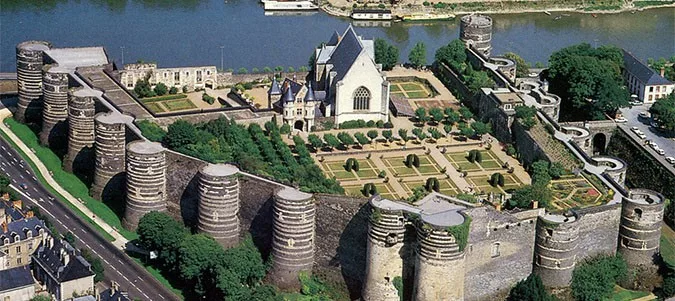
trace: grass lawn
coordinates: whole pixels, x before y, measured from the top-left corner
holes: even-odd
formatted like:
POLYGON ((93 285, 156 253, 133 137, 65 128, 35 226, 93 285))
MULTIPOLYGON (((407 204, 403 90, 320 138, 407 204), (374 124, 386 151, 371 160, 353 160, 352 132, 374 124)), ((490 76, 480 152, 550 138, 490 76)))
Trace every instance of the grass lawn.
POLYGON ((356 173, 360 179, 377 179, 378 177, 378 173, 376 170, 370 169, 361 169, 357 172, 356 173))
MULTIPOLYGON (((4 121, 11 129, 27 146, 35 151, 35 155, 40 159, 47 169, 53 173, 52 178, 64 189, 77 198, 83 201, 84 205, 94 213, 99 218, 103 219, 106 223, 115 228, 127 239, 132 240, 138 237, 136 233, 124 229, 121 225, 121 219, 107 206, 103 203, 89 196, 89 188, 76 176, 63 170, 61 161, 57 155, 53 153, 51 149, 40 145, 37 137, 29 127, 19 123, 12 118, 6 118, 4 121)), ((89 222, 95 225, 91 219, 68 202, 65 202, 89 222)), ((103 230, 99 228, 105 236, 111 238, 109 234, 103 230)), ((42 183, 46 183, 39 173, 36 172, 42 183)), ((35 171, 38 169, 31 164, 35 171)))
POLYGON ((145 106, 150 110, 155 113, 159 113, 166 112, 166 110, 158 103, 145 103, 145 106))
POLYGON ((171 100, 188 98, 186 94, 171 94, 167 95, 159 96, 147 98, 141 98, 140 101, 146 104, 148 103, 155 102, 171 100))
POLYGON ((409 91, 411 92, 406 92, 406 93, 410 99, 429 98, 430 96, 427 92, 423 91, 409 91))
POLYGON ((392 84, 390 87, 390 92, 392 93, 396 92, 400 92, 401 90, 397 84, 392 84))
POLYGON ((399 84, 404 90, 409 91, 413 91, 424 90, 424 88, 421 84, 412 82, 406 82, 402 83, 399 83, 399 84))
POLYGON ((420 165, 417 169, 421 175, 426 175, 439 174, 440 172, 435 166, 435 165, 430 164, 428 165, 420 165))
POLYGON ((664 222, 662 225, 662 232, 660 242, 660 253, 665 262, 671 267, 675 267, 675 231, 666 224, 664 222))
POLYGON ((502 169, 501 165, 497 162, 492 160, 484 160, 480 163, 479 164, 486 170, 498 170, 502 169))
POLYGON ((140 265, 146 269, 149 273, 163 285, 168 288, 177 295, 180 299, 184 299, 183 295, 181 290, 174 287, 161 273, 161 272, 152 266, 143 262, 142 260, 136 257, 129 253, 126 254, 130 257, 140 265))
POLYGON ((407 98, 405 94, 403 93, 405 92, 400 91, 398 92, 392 92, 389 94, 399 96, 405 98, 407 98))
POLYGON ((651 293, 640 291, 633 291, 625 289, 617 285, 614 287, 614 291, 611 296, 605 300, 612 301, 628 301, 644 297, 649 295, 651 293))
POLYGON ((197 106, 195 105, 190 101, 186 99, 180 99, 176 100, 169 100, 162 103, 171 111, 176 111, 197 108, 197 106))
MULTIPOLYGON (((390 184, 386 183, 373 183, 375 186, 377 191, 382 197, 395 200, 398 199, 396 194, 390 184)), ((345 194, 351 196, 364 197, 362 190, 364 185, 350 185, 348 186, 342 186, 345 190, 345 194)))

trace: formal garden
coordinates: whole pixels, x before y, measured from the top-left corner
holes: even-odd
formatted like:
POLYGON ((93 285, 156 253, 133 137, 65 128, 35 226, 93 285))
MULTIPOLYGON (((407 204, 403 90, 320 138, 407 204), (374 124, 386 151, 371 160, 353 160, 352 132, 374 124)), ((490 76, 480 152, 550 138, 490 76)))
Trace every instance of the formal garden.
POLYGON ((480 150, 480 159, 475 158, 471 160, 466 151, 452 152, 445 152, 445 156, 451 163, 453 167, 459 171, 465 171, 469 172, 476 171, 489 171, 502 170, 504 165, 504 164, 492 150, 480 150))
POLYGON ((604 193, 605 189, 598 179, 591 178, 591 175, 587 176, 583 174, 576 175, 572 174, 565 174, 559 178, 551 181, 550 186, 552 193, 552 206, 561 210, 576 208, 580 208, 600 205, 605 202, 607 193, 604 193), (593 183, 589 178, 595 180, 593 183))
POLYGON ((433 89, 426 83, 424 83, 420 80, 410 80, 401 82, 393 81, 391 82, 390 91, 391 94, 401 96, 405 98, 410 99, 430 98, 434 96, 433 89))

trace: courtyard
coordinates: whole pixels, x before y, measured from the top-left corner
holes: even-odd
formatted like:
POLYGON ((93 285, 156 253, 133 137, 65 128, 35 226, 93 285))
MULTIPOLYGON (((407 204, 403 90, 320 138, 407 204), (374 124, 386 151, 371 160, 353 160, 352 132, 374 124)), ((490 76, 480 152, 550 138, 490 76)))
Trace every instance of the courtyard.
POLYGON ((574 208, 581 208, 600 205, 605 202, 605 195, 600 191, 605 190, 595 186, 600 184, 594 184, 586 175, 582 174, 576 175, 571 174, 567 175, 563 175, 560 179, 551 180, 550 186, 553 193, 553 200, 551 206, 560 210, 566 210, 574 208))

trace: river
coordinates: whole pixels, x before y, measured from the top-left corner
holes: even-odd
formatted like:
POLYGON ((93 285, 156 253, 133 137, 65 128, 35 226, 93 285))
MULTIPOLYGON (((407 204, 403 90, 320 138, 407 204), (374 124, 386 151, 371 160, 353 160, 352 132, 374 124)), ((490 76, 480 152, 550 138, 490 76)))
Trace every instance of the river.
MULTIPOLYGON (((103 45, 111 59, 117 62, 153 61, 164 67, 207 65, 221 66, 221 48, 224 68, 257 68, 281 66, 297 68, 307 63, 313 47, 328 39, 333 31, 343 32, 351 19, 333 17, 321 12, 306 16, 265 16, 261 5, 253 0, 11 0, 0 0, 0 72, 15 71, 15 45, 23 40, 40 39, 51 41, 55 47, 94 46, 103 45)), ((494 15, 493 54, 511 51, 518 53, 529 62, 546 62, 549 55, 560 48, 582 42, 594 45, 613 44, 628 49, 645 61, 649 57, 669 57, 675 55, 675 8, 661 8, 632 13, 599 15, 595 18, 587 14, 572 13, 554 21, 559 12, 550 16, 540 13, 494 15)), ((401 60, 407 60, 407 54, 414 44, 422 40, 426 45, 430 63, 435 49, 458 37, 459 20, 441 22, 415 23, 392 23, 390 27, 357 27, 357 32, 367 38, 385 38, 401 49, 401 60)))

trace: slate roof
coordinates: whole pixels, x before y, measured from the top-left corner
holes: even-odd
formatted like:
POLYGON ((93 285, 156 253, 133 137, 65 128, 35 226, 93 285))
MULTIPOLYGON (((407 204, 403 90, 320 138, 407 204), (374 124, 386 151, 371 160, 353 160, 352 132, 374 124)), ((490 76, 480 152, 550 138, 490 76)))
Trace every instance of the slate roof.
POLYGON ((30 270, 28 266, 23 266, 5 270, 0 270, 0 293, 32 285, 35 283, 30 270))
POLYGON ((307 87, 308 87, 307 93, 305 94, 304 101, 315 101, 316 99, 316 97, 315 97, 311 82, 309 82, 307 87))
POLYGON ((330 39, 326 45, 327 46, 334 46, 338 44, 340 40, 340 37, 337 31, 334 31, 334 32, 330 39))
POLYGON ((60 283, 93 275, 95 274, 91 271, 91 265, 67 242, 63 240, 54 240, 53 246, 50 249, 49 244, 42 244, 38 250, 32 256, 33 260, 42 267, 60 283), (61 259, 61 250, 63 249, 70 255, 69 260, 67 265, 64 265, 61 259))
POLYGON ((637 77, 639 81, 647 85, 669 85, 674 83, 669 81, 643 63, 632 54, 624 49, 622 49, 623 53, 624 64, 624 68, 630 73, 637 77))
POLYGON ((10 216, 14 221, 19 220, 24 218, 24 214, 18 209, 14 207, 11 203, 6 201, 0 200, 0 210, 4 210, 6 215, 10 216))
POLYGON ((101 292, 99 296, 101 301, 130 301, 129 296, 128 298, 128 293, 120 291, 121 290, 115 290, 113 293, 111 289, 108 289, 102 292, 101 292))
POLYGON ((269 95, 278 95, 282 94, 281 90, 278 83, 275 76, 274 78, 273 76, 273 81, 271 85, 270 89, 268 92, 269 95))
POLYGON ((290 102, 295 101, 295 95, 302 89, 302 85, 299 83, 290 79, 286 78, 283 83, 281 88, 283 92, 283 95, 281 100, 285 102, 290 102))
POLYGON ((22 241, 28 237, 28 231, 32 231, 32 236, 35 237, 39 235, 39 229, 46 229, 44 222, 36 217, 31 217, 29 218, 23 218, 23 219, 11 222, 7 226, 8 230, 5 232, 0 232, 0 246, 4 246, 4 239, 9 238, 9 243, 14 243, 14 237, 17 233, 22 241))
POLYGON ((355 61, 364 49, 363 45, 351 25, 347 29, 331 56, 329 63, 334 65, 332 71, 338 72, 333 82, 338 82, 342 80, 355 61))

